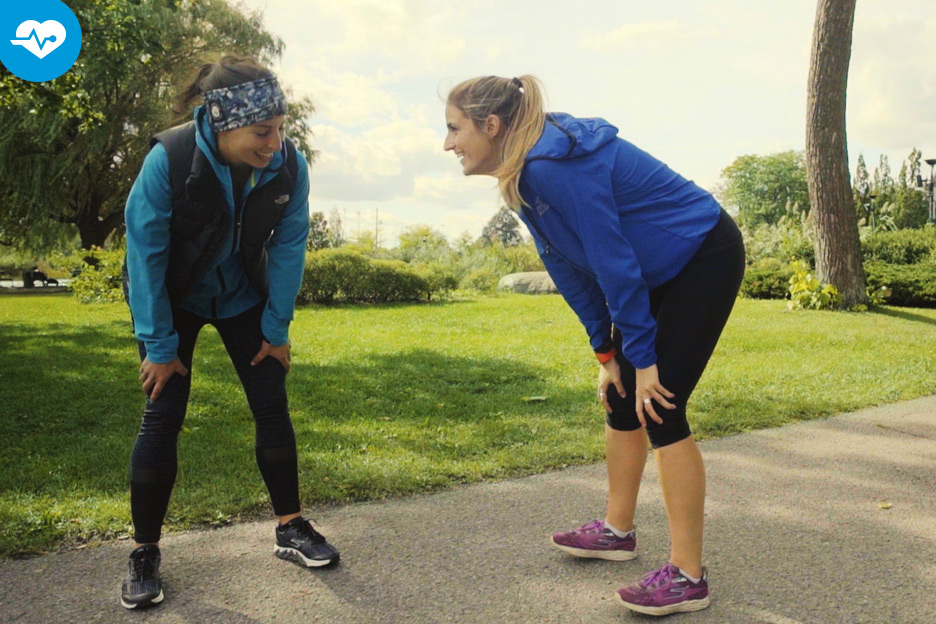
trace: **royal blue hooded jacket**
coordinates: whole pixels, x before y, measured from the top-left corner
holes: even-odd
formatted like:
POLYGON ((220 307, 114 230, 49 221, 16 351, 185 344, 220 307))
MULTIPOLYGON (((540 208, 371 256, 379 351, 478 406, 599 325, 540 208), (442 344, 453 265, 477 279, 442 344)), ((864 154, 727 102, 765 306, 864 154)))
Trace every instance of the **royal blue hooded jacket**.
POLYGON ((612 323, 622 333, 622 354, 636 368, 646 368, 656 363, 656 323, 650 311, 649 291, 676 277, 700 247, 707 233, 717 224, 722 209, 710 193, 672 171, 665 164, 617 136, 618 129, 601 118, 581 119, 560 112, 548 115, 542 135, 526 157, 519 184, 520 194, 526 203, 519 215, 529 228, 545 266, 562 295, 584 325, 594 350, 606 350, 610 344, 612 323))
MULTIPOLYGON (((127 267, 130 280, 129 301, 137 339, 144 343, 148 359, 155 363, 166 363, 177 357, 178 337, 174 329, 171 305, 165 282, 169 256, 172 203, 168 155, 162 144, 157 143, 146 157, 128 198, 125 211, 127 234, 127 267)), ((261 319, 261 329, 265 338, 275 346, 288 342, 288 326, 293 317, 295 299, 301 284, 309 223, 309 181, 307 160, 297 150, 298 170, 294 191, 267 245, 268 257, 269 295, 261 319)), ((203 281, 179 304, 183 309, 205 318, 212 318, 212 299, 215 304, 214 318, 228 318, 242 313, 261 302, 263 297, 250 283, 245 271, 239 246, 234 244, 234 194, 230 168, 219 160, 216 136, 210 128, 203 106, 195 109, 196 131, 196 148, 205 154, 222 186, 230 216, 230 228, 220 252, 203 281)), ((242 202, 255 189, 263 186, 276 176, 285 159, 285 145, 266 168, 253 170, 242 192, 242 202)))

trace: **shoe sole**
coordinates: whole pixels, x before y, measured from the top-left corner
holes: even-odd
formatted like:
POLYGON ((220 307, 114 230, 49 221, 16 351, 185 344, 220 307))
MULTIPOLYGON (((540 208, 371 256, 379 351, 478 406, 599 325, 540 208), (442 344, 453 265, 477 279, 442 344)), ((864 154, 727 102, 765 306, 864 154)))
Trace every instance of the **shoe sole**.
POLYGON ((339 561, 341 555, 337 555, 330 559, 319 560, 306 558, 301 552, 294 548, 282 547, 277 545, 273 547, 275 556, 281 559, 292 562, 303 567, 324 567, 339 561))
POLYGON ((617 550, 602 551, 574 548, 557 543, 553 538, 550 538, 550 544, 566 553, 576 557, 583 558, 599 559, 613 561, 628 561, 637 557, 637 551, 617 550))
POLYGON ((128 603, 121 597, 121 605, 127 609, 133 609, 151 606, 161 603, 164 599, 164 594, 162 590, 160 590, 159 594, 151 600, 142 601, 138 603, 128 603))
POLYGON ((700 611, 710 606, 710 599, 707 595, 704 599, 686 601, 662 607, 653 607, 628 603, 617 592, 615 596, 621 604, 630 610, 644 614, 655 616, 663 616, 675 613, 700 611))

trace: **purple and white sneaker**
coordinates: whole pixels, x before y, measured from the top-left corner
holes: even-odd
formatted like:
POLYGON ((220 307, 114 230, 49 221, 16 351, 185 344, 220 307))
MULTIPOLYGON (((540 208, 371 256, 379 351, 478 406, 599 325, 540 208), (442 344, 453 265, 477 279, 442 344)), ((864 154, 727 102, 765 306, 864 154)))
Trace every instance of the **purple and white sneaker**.
POLYGON ((639 581, 616 591, 616 597, 626 607, 634 611, 655 616, 661 616, 674 613, 698 611, 707 608, 710 604, 706 570, 703 567, 703 574, 698 583, 694 583, 683 575, 677 566, 668 562, 665 566, 646 575, 639 581))
POLYGON ((616 561, 626 561, 636 558, 636 539, 635 534, 632 530, 626 537, 619 537, 606 527, 604 521, 599 519, 589 522, 574 530, 556 533, 551 536, 551 544, 563 551, 576 557, 601 559, 616 561))

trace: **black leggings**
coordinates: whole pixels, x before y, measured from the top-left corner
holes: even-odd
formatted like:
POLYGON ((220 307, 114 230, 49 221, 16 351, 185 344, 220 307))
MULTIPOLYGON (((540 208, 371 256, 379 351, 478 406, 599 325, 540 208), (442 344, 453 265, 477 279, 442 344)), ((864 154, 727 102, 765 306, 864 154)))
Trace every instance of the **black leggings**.
MULTIPOLYGON (((660 448, 680 441, 690 436, 691 432, 686 416, 686 405, 706 366, 732 310, 743 276, 745 267, 744 248, 740 232, 729 215, 722 210, 720 221, 708 235, 695 255, 677 276, 649 293, 651 310, 657 324, 656 347, 658 371, 661 385, 676 395, 670 402, 677 406, 672 411, 654 402, 653 407, 664 423, 657 424, 649 415, 645 416, 647 432, 653 448, 660 448)), ((615 332, 622 381, 627 395, 623 399, 612 384, 608 389, 608 400, 613 410, 607 414, 607 424, 615 430, 632 431, 640 428, 634 402, 636 381, 635 369, 620 354, 620 335, 615 332)))
MULTIPOLYGON (((173 310, 173 322, 179 337, 178 357, 189 372, 188 376, 172 375, 155 402, 147 399, 140 430, 131 457, 131 509, 135 532, 134 539, 139 543, 158 542, 177 471, 177 439, 184 421, 191 385, 193 353, 198 333, 203 326, 210 323, 216 328, 234 365, 246 394, 256 427, 256 459, 277 516, 300 512, 296 445, 294 432, 289 416, 285 385, 285 369, 278 360, 269 356, 255 366, 249 364, 261 348, 262 336, 260 320, 264 307, 263 303, 232 318, 209 320, 178 308, 173 310)), ((141 361, 146 355, 144 344, 139 342, 141 361)))

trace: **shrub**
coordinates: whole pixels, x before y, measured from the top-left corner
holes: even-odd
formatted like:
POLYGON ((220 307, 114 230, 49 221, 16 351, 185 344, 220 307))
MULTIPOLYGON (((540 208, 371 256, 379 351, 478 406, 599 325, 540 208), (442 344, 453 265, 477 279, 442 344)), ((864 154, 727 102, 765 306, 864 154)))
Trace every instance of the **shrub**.
POLYGON ((792 310, 805 309, 820 310, 837 308, 841 302, 841 296, 836 287, 830 284, 824 285, 813 275, 808 265, 801 261, 796 261, 791 266, 794 274, 789 280, 790 301, 787 306, 792 310))
POLYGON ((754 264, 765 258, 777 258, 785 263, 795 260, 802 260, 811 265, 813 264, 815 255, 813 243, 809 235, 807 217, 793 212, 783 216, 776 225, 764 224, 754 228, 741 228, 745 243, 747 259, 749 263, 754 264))
POLYGON ((362 284, 367 277, 369 270, 369 260, 359 253, 343 249, 324 249, 308 254, 302 282, 297 300, 301 303, 332 303, 342 294, 346 299, 350 293, 352 299, 357 296, 362 284))
POLYGON ((742 297, 757 299, 785 299, 789 294, 790 279, 793 275, 793 269, 776 258, 763 258, 751 266, 747 267, 740 289, 742 297))
POLYGON ((338 301, 376 303, 403 301, 431 300, 433 296, 450 291, 457 285, 454 275, 443 265, 432 264, 420 266, 412 266, 400 260, 369 259, 356 251, 345 249, 323 249, 310 254, 307 260, 301 288, 297 299, 298 303, 332 303, 338 301))
POLYGON ((458 287, 458 280, 450 267, 439 262, 414 266, 416 272, 425 282, 426 286, 425 295, 427 301, 431 301, 433 295, 446 295, 458 287))
POLYGON ((376 303, 381 303, 393 301, 416 301, 421 299, 424 292, 428 290, 427 282, 419 276, 404 262, 400 260, 370 260, 368 273, 355 297, 349 300, 376 303))
POLYGON ((865 261, 877 261, 890 264, 906 265, 924 262, 932 262, 936 255, 936 228, 925 228, 914 230, 881 231, 869 235, 862 243, 862 253, 865 261))
POLYGON ((460 287, 485 292, 495 291, 501 277, 511 273, 537 271, 544 271, 545 269, 532 242, 527 242, 519 245, 505 246, 500 243, 485 245, 478 244, 471 246, 463 256, 455 272, 456 277, 460 278, 460 287))
POLYGON ((461 282, 460 286, 465 289, 476 290, 480 292, 490 292, 495 290, 503 273, 495 267, 487 266, 470 271, 461 282))
POLYGON ((53 261, 57 267, 68 270, 73 276, 69 286, 81 303, 101 303, 122 301, 124 297, 122 287, 122 269, 125 253, 123 249, 106 250, 99 248, 75 251, 71 255, 58 257, 53 261))
POLYGON ((881 262, 866 262, 864 266, 869 289, 878 290, 885 286, 891 291, 886 303, 891 305, 935 308, 936 304, 936 264, 921 264, 911 265, 889 264, 881 262))

